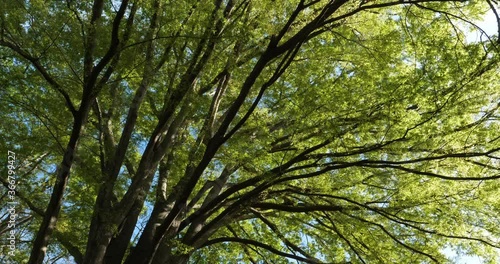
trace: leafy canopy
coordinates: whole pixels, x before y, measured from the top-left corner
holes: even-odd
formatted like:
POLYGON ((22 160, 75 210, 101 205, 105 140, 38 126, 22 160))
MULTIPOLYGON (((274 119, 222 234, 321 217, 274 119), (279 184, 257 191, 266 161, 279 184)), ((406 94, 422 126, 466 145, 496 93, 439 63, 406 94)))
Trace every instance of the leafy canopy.
MULTIPOLYGON (((480 256, 485 263, 498 263, 500 198, 499 46, 498 35, 486 36, 472 43, 467 36, 488 9, 498 14, 494 1, 259 1, 242 0, 188 1, 67 1, 7 1, 1 4, 0 53, 0 83, 2 152, 13 151, 17 154, 16 170, 18 210, 16 256, 9 256, 4 246, 1 261, 48 263, 70 261, 77 263, 284 263, 454 263, 448 252, 480 256)), ((8 181, 2 177, 2 189, 7 193, 8 181)), ((2 223, 2 238, 11 231, 2 223)), ((9 218, 6 208, 1 210, 3 221, 9 218)))

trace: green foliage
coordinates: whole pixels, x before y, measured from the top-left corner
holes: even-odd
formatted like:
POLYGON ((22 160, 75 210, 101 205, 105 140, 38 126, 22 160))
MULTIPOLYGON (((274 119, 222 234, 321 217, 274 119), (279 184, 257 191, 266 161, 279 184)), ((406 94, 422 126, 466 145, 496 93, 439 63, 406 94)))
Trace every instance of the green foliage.
POLYGON ((291 263, 293 259, 306 263, 452 263, 448 250, 481 257, 486 264, 499 262, 499 159, 500 103, 498 35, 481 42, 466 42, 467 29, 492 6, 476 1, 413 1, 406 3, 383 1, 313 1, 294 16, 303 1, 237 1, 136 1, 126 4, 125 16, 112 32, 121 1, 103 1, 102 15, 92 22, 96 1, 10 1, 1 4, 0 67, 0 111, 4 114, 0 127, 2 153, 12 149, 18 154, 17 181, 19 208, 29 220, 18 225, 21 233, 18 261, 27 260, 62 165, 78 121, 83 121, 58 222, 47 251, 46 261, 98 262, 92 255, 103 242, 105 252, 118 259, 138 256, 146 239, 152 255, 138 258, 146 262, 154 253, 157 263, 291 263), (112 57, 96 75, 96 84, 89 84, 90 76, 111 50, 112 57), (110 247, 125 237, 126 244, 121 254, 110 247), (88 118, 78 119, 85 103, 90 103, 88 118), (114 50, 112 38, 116 32, 119 42, 114 50))

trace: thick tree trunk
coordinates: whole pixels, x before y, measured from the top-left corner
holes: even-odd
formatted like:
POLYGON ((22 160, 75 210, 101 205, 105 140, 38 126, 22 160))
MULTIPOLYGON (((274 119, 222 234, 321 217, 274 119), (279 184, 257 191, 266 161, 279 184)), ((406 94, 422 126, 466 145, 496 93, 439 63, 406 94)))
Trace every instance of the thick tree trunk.
POLYGON ((80 137, 88 116, 90 105, 83 103, 75 117, 73 128, 62 162, 59 166, 57 172, 56 180, 47 209, 45 212, 43 220, 34 242, 28 263, 33 264, 39 264, 43 263, 49 240, 56 226, 60 210, 62 205, 64 194, 68 181, 71 167, 73 163, 80 137))
POLYGON ((118 235, 115 237, 113 237, 105 253, 104 260, 106 264, 121 264, 124 257, 126 251, 130 243, 130 239, 137 223, 137 218, 132 216, 139 215, 142 208, 142 205, 134 205, 131 213, 127 216, 122 224, 118 228, 118 235))
POLYGON ((111 226, 107 223, 103 223, 100 227, 98 236, 93 239, 89 245, 86 245, 94 250, 87 250, 85 255, 83 264, 103 263, 104 258, 106 250, 113 235, 113 231, 111 226))
MULTIPOLYGON (((152 259, 155 257, 155 253, 162 252, 159 254, 163 254, 169 252, 171 248, 171 245, 164 244, 167 242, 161 242, 158 244, 154 244, 154 239, 156 228, 152 227, 153 233, 149 232, 142 235, 137 245, 131 252, 125 262, 127 264, 152 263, 152 259), (150 253, 153 252, 153 254, 150 253)), ((176 235, 176 231, 180 225, 180 221, 174 221, 169 231, 161 241, 168 241, 176 235)), ((166 216, 166 212, 160 207, 159 217, 157 217, 157 221, 162 221, 166 216)), ((159 226, 159 224, 155 224, 152 220, 150 223, 156 226, 159 226)), ((171 263, 177 263, 175 262, 168 262, 171 263)))
POLYGON ((188 263, 190 256, 190 254, 173 254, 168 250, 162 248, 162 250, 157 251, 156 255, 155 256, 151 262, 151 264, 184 264, 188 263))

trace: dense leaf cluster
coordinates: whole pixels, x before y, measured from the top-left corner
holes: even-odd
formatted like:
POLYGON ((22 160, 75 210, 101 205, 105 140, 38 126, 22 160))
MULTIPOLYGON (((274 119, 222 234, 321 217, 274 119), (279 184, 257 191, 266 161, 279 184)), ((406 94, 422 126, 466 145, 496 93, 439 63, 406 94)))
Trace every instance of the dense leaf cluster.
MULTIPOLYGON (((17 152, 18 244, 14 259, 3 253, 0 261, 47 263, 70 261, 77 263, 283 263, 453 263, 450 251, 479 256, 487 263, 499 262, 500 168, 500 87, 498 35, 487 36, 483 31, 481 39, 473 42, 466 38, 471 30, 482 32, 473 23, 490 9, 499 21, 495 2, 426 0, 392 1, 303 0, 291 1, 214 0, 180 1, 167 0, 69 1, 5 1, 0 6, 0 109, 2 113, 0 150, 17 152)), ((2 222, 0 230, 2 237, 10 231, 2 222)), ((1 218, 8 219, 8 211, 1 209, 1 218)), ((2 191, 9 183, 2 177, 2 191)), ((7 196, 1 196, 0 203, 7 203, 7 196)))

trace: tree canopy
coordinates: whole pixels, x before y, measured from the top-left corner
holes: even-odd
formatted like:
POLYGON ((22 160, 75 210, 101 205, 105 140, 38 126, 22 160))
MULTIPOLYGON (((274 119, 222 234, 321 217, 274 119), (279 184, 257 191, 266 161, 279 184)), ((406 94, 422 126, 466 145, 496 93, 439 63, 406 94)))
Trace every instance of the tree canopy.
MULTIPOLYGON (((2 247, 1 263, 128 263, 454 263, 450 252, 479 256, 486 263, 498 263, 500 243, 500 71, 500 40, 498 34, 488 35, 473 22, 492 11, 500 26, 499 11, 495 0, 477 1, 419 0, 273 0, 201 0, 27 1, 15 0, 0 3, 0 110, 3 115, 0 125, 2 153, 16 153, 15 174, 16 226, 6 226, 11 215, 6 205, 0 210, 2 240, 12 232, 16 235, 15 254, 9 254, 7 246, 2 247), (481 33, 477 41, 468 38, 472 31, 481 33)), ((10 178, 2 177, 1 205, 9 203, 10 178)))

